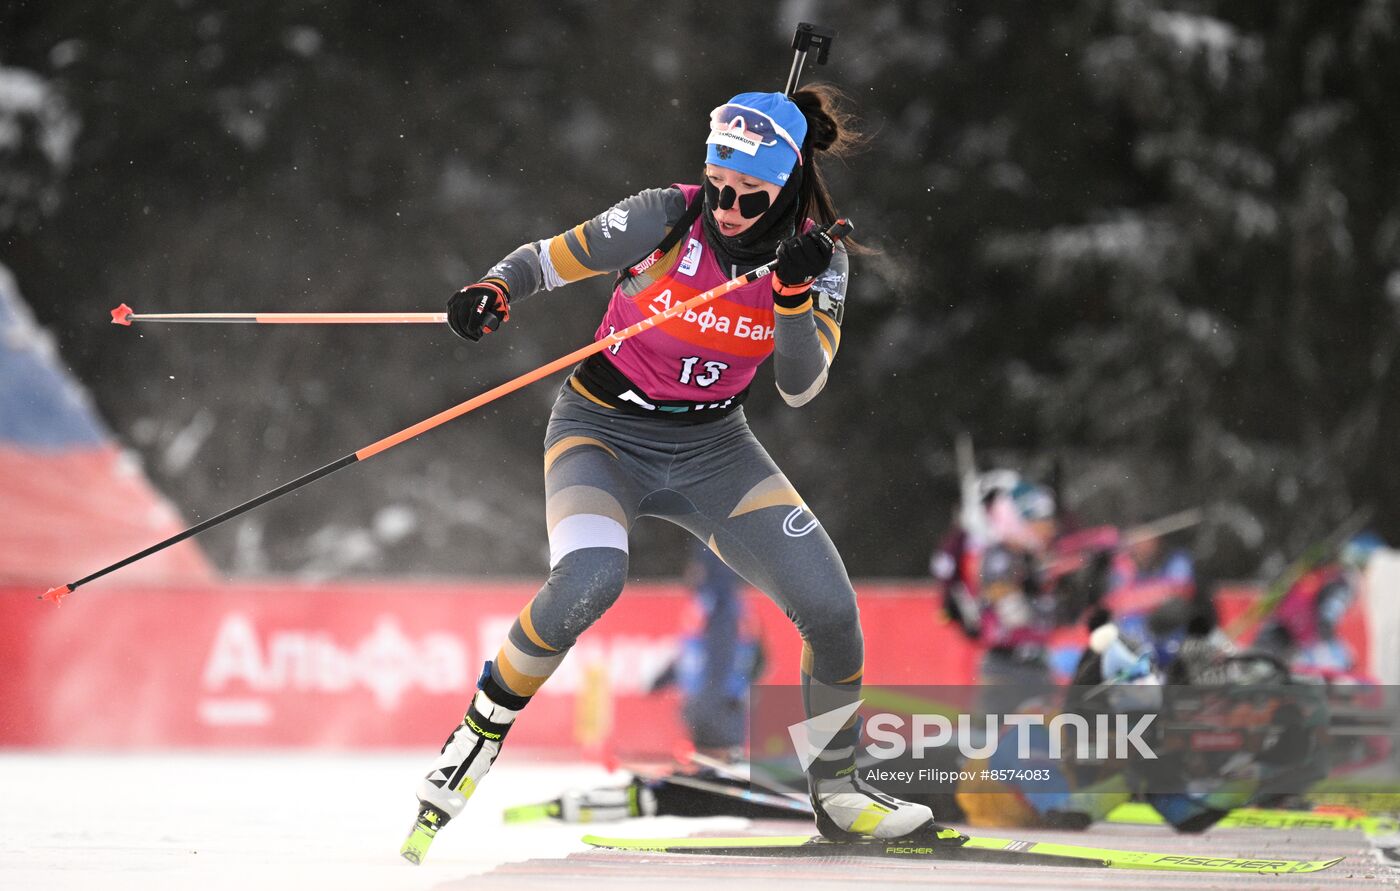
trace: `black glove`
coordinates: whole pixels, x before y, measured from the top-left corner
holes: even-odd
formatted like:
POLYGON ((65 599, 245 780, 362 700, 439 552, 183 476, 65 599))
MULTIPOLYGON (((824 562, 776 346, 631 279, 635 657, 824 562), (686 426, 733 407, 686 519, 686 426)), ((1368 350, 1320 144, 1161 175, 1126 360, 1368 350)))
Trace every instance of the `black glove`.
POLYGON ((774 301, 779 307, 792 308, 802 305, 814 279, 829 267, 834 251, 834 241, 821 228, 814 228, 806 233, 789 238, 779 243, 774 271, 774 301))
POLYGON ((447 305, 447 321, 454 333, 475 343, 485 334, 496 330, 508 320, 510 315, 508 293, 504 283, 493 279, 464 287, 450 298, 447 305))

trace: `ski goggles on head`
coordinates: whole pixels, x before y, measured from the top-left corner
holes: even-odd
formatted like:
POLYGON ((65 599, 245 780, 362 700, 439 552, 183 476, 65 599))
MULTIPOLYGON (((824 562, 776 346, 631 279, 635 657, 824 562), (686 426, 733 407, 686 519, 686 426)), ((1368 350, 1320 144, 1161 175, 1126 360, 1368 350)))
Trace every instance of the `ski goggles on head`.
POLYGON ((716 108, 711 112, 710 123, 711 133, 706 143, 731 147, 751 156, 757 155, 760 149, 778 145, 781 140, 797 155, 798 165, 802 163, 801 146, 789 132, 765 113, 743 105, 729 103, 716 108))

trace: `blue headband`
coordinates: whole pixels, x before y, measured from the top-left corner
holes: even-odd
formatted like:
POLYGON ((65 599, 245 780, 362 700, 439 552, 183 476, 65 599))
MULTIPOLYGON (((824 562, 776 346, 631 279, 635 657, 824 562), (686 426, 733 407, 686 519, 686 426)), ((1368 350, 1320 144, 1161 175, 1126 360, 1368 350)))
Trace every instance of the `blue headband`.
POLYGON ((801 162, 800 148, 807 132, 806 118, 795 104, 781 93, 740 93, 711 113, 706 163, 729 168, 779 186, 787 182, 794 167, 801 162))

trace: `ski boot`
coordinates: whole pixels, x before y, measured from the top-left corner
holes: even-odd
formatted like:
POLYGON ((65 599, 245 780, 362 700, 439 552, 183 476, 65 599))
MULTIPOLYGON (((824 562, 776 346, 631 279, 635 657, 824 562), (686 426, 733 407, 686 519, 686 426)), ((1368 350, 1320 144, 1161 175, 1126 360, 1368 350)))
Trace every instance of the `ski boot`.
POLYGON ((617 821, 636 817, 657 815, 657 797, 641 778, 634 778, 627 786, 586 790, 570 790, 565 792, 558 801, 559 819, 573 823, 596 823, 617 821))
POLYGON ((506 808, 502 816, 505 823, 520 823, 549 819, 573 823, 594 823, 613 822, 635 817, 657 815, 657 803, 655 794, 641 779, 634 779, 628 786, 567 790, 560 798, 539 804, 517 806, 506 808))
POLYGON ((414 826, 401 849, 401 856, 413 864, 420 864, 437 832, 461 812, 498 755, 504 738, 528 699, 510 694, 493 681, 488 662, 477 692, 461 723, 447 740, 429 772, 418 784, 416 792, 420 807, 414 826))
POLYGON ((966 837, 933 821, 932 810, 925 805, 899 799, 880 791, 860 778, 855 755, 861 732, 859 719, 849 719, 857 704, 842 704, 828 691, 817 690, 830 702, 807 705, 818 714, 804 722, 811 759, 805 766, 810 800, 819 834, 829 842, 859 842, 917 840, 922 843, 965 842, 966 837), (834 717, 847 722, 833 733, 829 727, 822 727, 834 717), (826 737, 818 749, 812 746, 813 728, 826 737))
POLYGON ((961 841, 962 837, 956 832, 935 822, 932 811, 925 805, 901 800, 880 791, 860 780, 854 762, 825 776, 820 775, 822 769, 818 760, 808 770, 810 797, 819 834, 830 841, 855 841, 909 839, 921 839, 927 841, 961 841))

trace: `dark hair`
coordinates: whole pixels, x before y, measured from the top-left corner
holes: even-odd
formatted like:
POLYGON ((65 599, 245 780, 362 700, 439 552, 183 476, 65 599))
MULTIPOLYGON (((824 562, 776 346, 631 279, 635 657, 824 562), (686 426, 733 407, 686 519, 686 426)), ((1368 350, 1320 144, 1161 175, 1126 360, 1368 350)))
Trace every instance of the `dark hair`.
POLYGON ((799 89, 790 96, 807 120, 807 132, 802 145, 804 171, 799 194, 799 220, 807 217, 820 224, 830 224, 839 216, 818 165, 818 157, 843 159, 863 147, 867 139, 856 129, 854 115, 846 110, 847 98, 836 86, 815 82, 799 89))

